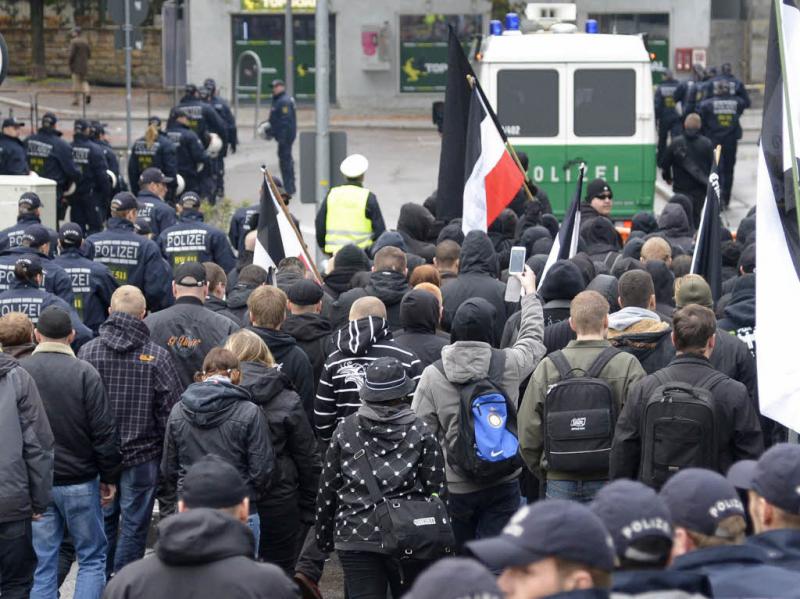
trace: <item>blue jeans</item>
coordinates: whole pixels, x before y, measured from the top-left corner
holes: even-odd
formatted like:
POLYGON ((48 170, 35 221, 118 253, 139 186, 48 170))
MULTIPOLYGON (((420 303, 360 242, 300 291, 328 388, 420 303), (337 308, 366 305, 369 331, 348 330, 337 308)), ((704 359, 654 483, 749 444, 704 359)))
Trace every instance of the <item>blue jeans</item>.
POLYGON ((491 537, 499 535, 505 525, 513 514, 519 509, 521 500, 519 482, 515 480, 492 487, 478 491, 462 494, 450 493, 448 500, 448 508, 457 545, 460 549, 468 541, 475 539, 491 537))
POLYGON ((123 469, 115 500, 104 508, 106 535, 109 541, 108 562, 107 570, 109 574, 118 572, 124 566, 143 557, 154 504, 157 485, 159 466, 158 459, 123 469))
POLYGON ((107 541, 104 531, 102 510, 100 502, 99 479, 85 483, 53 487, 53 501, 48 507, 41 520, 33 522, 33 544, 38 559, 31 599, 55 599, 58 590, 57 579, 59 549, 66 526, 73 540, 79 566, 74 595, 75 599, 100 599, 106 580, 105 572, 107 541))
POLYGON ((608 481, 604 480, 590 481, 547 480, 546 485, 545 497, 549 499, 564 499, 576 501, 582 503, 590 503, 596 494, 608 481))
POLYGON ((247 524, 253 534, 255 543, 255 552, 254 556, 257 560, 259 556, 260 531, 261 533, 260 524, 260 518, 258 513, 253 513, 248 516, 247 524))

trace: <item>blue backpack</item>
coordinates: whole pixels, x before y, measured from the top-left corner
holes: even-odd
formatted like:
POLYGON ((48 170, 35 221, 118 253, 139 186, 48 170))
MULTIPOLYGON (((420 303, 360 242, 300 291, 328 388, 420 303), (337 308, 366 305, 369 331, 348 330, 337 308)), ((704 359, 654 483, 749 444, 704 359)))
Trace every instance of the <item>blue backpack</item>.
MULTIPOLYGON (((447 462, 454 471, 476 482, 493 482, 512 474, 522 465, 517 434, 517 410, 500 385, 505 367, 505 353, 499 350, 493 350, 487 377, 460 385, 451 383, 459 389, 460 399, 458 433, 453 441, 447 447, 447 462)), ((439 360, 434 364, 444 375, 443 362, 439 360)))

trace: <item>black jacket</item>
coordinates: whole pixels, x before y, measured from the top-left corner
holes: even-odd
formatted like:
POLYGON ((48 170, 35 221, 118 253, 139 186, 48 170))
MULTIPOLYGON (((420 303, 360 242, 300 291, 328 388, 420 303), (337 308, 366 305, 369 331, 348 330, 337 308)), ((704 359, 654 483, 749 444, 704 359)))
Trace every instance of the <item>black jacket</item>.
POLYGON ((87 259, 77 248, 64 248, 52 261, 59 266, 69 275, 72 285, 72 290, 75 298, 73 304, 77 313, 86 326, 96 333, 100 326, 107 318, 112 295, 119 285, 109 269, 104 264, 87 259))
POLYGON ((272 102, 269 117, 269 122, 271 126, 271 132, 275 140, 279 143, 292 143, 296 136, 297 129, 295 100, 284 91, 272 97, 272 102))
POLYGON ((178 298, 172 307, 149 315, 144 321, 151 333, 151 340, 169 352, 178 371, 184 387, 188 387, 193 382, 195 373, 201 370, 204 358, 212 348, 223 345, 228 336, 240 329, 230 319, 206 309, 200 301, 193 297, 178 298))
POLYGON ((746 274, 736 279, 734 290, 724 310, 724 317, 718 321, 718 328, 729 332, 745 342, 752 355, 756 356, 755 329, 755 306, 756 302, 755 287, 755 274, 746 274))
POLYGON ((55 439, 54 485, 72 485, 84 483, 94 479, 99 475, 102 482, 113 483, 118 482, 121 466, 120 442, 114 416, 100 375, 92 365, 76 358, 69 347, 58 343, 50 342, 39 344, 33 355, 21 361, 20 365, 29 373, 36 383, 55 439))
POLYGON ((283 331, 252 326, 248 328, 260 336, 269 349, 280 368, 288 377, 301 399, 303 407, 309 418, 309 422, 313 422, 313 410, 316 379, 313 378, 313 369, 308 356, 298 345, 295 338, 283 331))
POLYGON ((206 162, 207 156, 200 139, 194 131, 185 125, 176 122, 169 126, 167 133, 169 140, 175 145, 176 159, 176 170, 185 180, 187 190, 196 191, 197 182, 203 173, 198 173, 198 167, 206 162))
POLYGON ((81 172, 74 163, 72 149, 69 143, 62 139, 60 132, 52 128, 40 128, 37 133, 28 137, 25 142, 28 161, 31 170, 36 172, 40 177, 55 180, 57 184, 56 199, 60 199, 64 191, 68 189, 72 182, 77 183, 81 177, 81 172))
POLYGON ((250 324, 245 318, 246 314, 248 313, 247 302, 251 293, 259 286, 255 284, 248 284, 240 283, 233 286, 229 286, 229 290, 226 297, 227 309, 234 317, 236 322, 241 326, 246 326, 250 324))
POLYGON ((298 396, 287 376, 276 368, 270 368, 260 363, 242 361, 240 386, 250 392, 252 401, 262 409, 269 427, 269 434, 275 456, 276 466, 273 481, 266 495, 259 498, 259 506, 278 505, 284 502, 298 502, 305 521, 313 521, 315 502, 321 466, 316 439, 298 396))
POLYGON ((46 255, 32 248, 21 245, 7 248, 0 253, 0 290, 7 290, 14 286, 15 281, 14 270, 16 261, 25 256, 36 255, 41 261, 44 273, 44 289, 62 299, 70 305, 74 305, 74 297, 71 278, 56 262, 46 255))
POLYGON ((689 135, 685 133, 678 137, 668 146, 661 163, 663 177, 668 182, 672 182, 673 191, 688 193, 701 193, 706 190, 707 178, 713 165, 713 144, 707 137, 699 134, 689 135))
POLYGON ((735 336, 727 333, 718 327, 716 337, 716 345, 710 358, 711 365, 720 372, 745 385, 751 398, 753 398, 756 411, 758 411, 757 394, 757 376, 755 359, 750 353, 746 344, 735 336))
POLYGON ((42 514, 51 502, 54 454, 54 440, 47 416, 34 381, 27 371, 20 367, 18 362, 6 354, 0 352, 0 395, 3 399, 0 403, 0 453, 2 460, 0 467, 0 524, 30 518, 33 513, 42 514))
MULTIPOLYGON (((110 201, 111 191, 111 181, 107 174, 108 166, 103 150, 85 135, 76 133, 72 143, 73 160, 81 175, 74 195, 70 197, 71 205, 81 202, 88 202, 92 199, 96 199, 98 206, 110 201)), ((105 214, 98 215, 100 220, 104 220, 105 214)))
POLYGON ((319 314, 313 313, 288 316, 281 326, 281 331, 294 337, 299 347, 305 352, 311 363, 313 371, 313 381, 319 381, 326 358, 334 348, 331 336, 333 329, 329 321, 319 314))
POLYGON ((361 297, 372 296, 376 297, 384 303, 387 313, 387 320, 392 331, 396 331, 401 328, 400 311, 400 303, 403 296, 411 289, 404 274, 391 271, 377 271, 369 274, 369 283, 364 287, 357 287, 341 294, 331 305, 331 320, 333 327, 342 326, 348 317, 350 308, 355 301, 361 297))
POLYGON ((275 458, 264 413, 251 400, 250 393, 240 387, 224 381, 207 381, 190 385, 183 394, 180 402, 173 407, 167 423, 161 469, 167 496, 180 493, 186 471, 197 461, 208 454, 216 454, 238 469, 250 492, 250 499, 254 502, 268 490, 275 468, 275 458))
POLYGON ((440 321, 440 308, 438 300, 432 293, 422 290, 413 290, 406 295, 401 304, 400 316, 403 329, 394 336, 395 342, 398 346, 415 354, 420 360, 423 369, 441 358, 441 349, 450 343, 449 335, 437 331, 437 327, 440 321))
POLYGON ((137 197, 138 209, 137 217, 143 219, 149 224, 154 240, 158 238, 162 231, 174 225, 177 221, 176 210, 155 194, 148 190, 142 190, 137 197))
MULTIPOLYGON (((40 217, 33 213, 26 213, 17 215, 17 223, 0 231, 0 251, 13 247, 21 245, 22 237, 26 228, 33 224, 42 224, 40 217)), ((58 243, 58 233, 49 227, 46 227, 50 235, 50 257, 54 256, 58 243)))
POLYGON ((499 269, 493 245, 485 233, 478 231, 471 231, 467 235, 461 249, 459 272, 458 278, 442 288, 444 309, 442 324, 444 330, 449 331, 458 307, 469 298, 480 297, 487 300, 496 310, 494 346, 499 342, 507 316, 514 312, 514 308, 508 309, 504 299, 506 286, 498 280, 499 269))
POLYGON ((9 136, 0 132, 0 175, 27 175, 29 171, 25 147, 24 143, 20 139, 9 136))
POLYGON ((142 172, 147 168, 152 167, 159 168, 167 178, 175 178, 177 170, 176 144, 164 133, 159 131, 158 137, 148 149, 145 137, 137 138, 132 147, 128 164, 128 175, 131 191, 135 194, 139 194, 139 179, 142 172))
POLYGON ((659 323, 660 326, 643 326, 635 330, 627 329, 623 332, 609 331, 609 340, 613 346, 636 357, 646 372, 650 374, 667 366, 675 356, 675 349, 671 339, 671 328, 665 323, 659 323))
POLYGON ((226 235, 218 228, 203 222, 203 214, 196 210, 184 209, 176 222, 161 231, 157 241, 163 254, 174 268, 185 262, 213 262, 228 272, 236 266, 236 259, 226 235))
MULTIPOLYGON (((711 391, 719 435, 718 443, 717 470, 724 474, 734 462, 743 459, 757 459, 763 451, 763 440, 758 417, 745 387, 740 383, 727 378, 715 384, 711 391)), ((652 394, 661 384, 655 376, 649 375, 635 384, 630 390, 617 422, 610 458, 610 477, 637 479, 640 470, 641 442, 641 426, 644 407, 652 394)), ((682 355, 677 357, 662 371, 668 380, 684 382, 693 385, 698 384, 709 375, 712 365, 705 357, 694 355, 682 355)))
POLYGON ((397 223, 397 232, 401 234, 406 244, 408 251, 421 257, 428 263, 432 263, 436 252, 435 245, 427 242, 430 237, 430 232, 436 218, 423 206, 413 203, 406 203, 401 208, 397 223))
POLYGON ((205 308, 211 310, 211 311, 224 316, 234 322, 238 326, 240 327, 241 319, 231 312, 228 307, 227 301, 212 295, 206 297, 204 305, 205 308))
POLYGON ((158 541, 154 554, 131 563, 116 574, 104 591, 103 599, 130 599, 134 597, 145 597, 152 599, 294 599, 298 596, 293 582, 275 565, 253 561, 255 546, 253 534, 247 526, 219 510, 198 508, 162 520, 158 526, 158 541))
POLYGON ((673 203, 668 203, 664 208, 658 218, 659 230, 645 237, 650 238, 656 236, 662 237, 668 241, 672 247, 674 256, 685 254, 691 255, 694 243, 691 226, 685 211, 680 205, 673 203))

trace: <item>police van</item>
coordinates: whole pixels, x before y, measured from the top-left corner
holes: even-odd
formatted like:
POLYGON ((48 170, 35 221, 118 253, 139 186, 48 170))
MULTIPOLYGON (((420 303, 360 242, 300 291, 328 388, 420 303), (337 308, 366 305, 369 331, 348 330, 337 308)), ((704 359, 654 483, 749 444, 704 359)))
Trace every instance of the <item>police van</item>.
POLYGON ((656 175, 655 153, 656 137, 650 57, 640 36, 576 33, 573 25, 524 34, 519 31, 518 20, 507 19, 505 31, 497 20, 492 23, 491 34, 484 39, 473 65, 483 88, 514 148, 525 151, 529 158, 529 178, 547 192, 556 215, 562 216, 575 191, 578 166, 582 161, 587 164, 586 181, 599 177, 607 180, 614 193, 613 215, 620 220, 642 210, 652 210, 656 175))

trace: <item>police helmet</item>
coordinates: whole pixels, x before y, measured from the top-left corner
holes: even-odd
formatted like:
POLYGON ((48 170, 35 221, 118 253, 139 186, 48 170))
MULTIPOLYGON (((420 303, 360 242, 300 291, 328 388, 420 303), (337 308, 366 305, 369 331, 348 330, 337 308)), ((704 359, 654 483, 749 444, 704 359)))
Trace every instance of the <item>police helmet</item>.
POLYGON ((273 139, 271 123, 267 120, 260 122, 257 128, 257 132, 258 136, 265 140, 269 140, 273 139))
POLYGON ((198 91, 198 89, 196 85, 190 83, 185 85, 185 94, 187 95, 196 96, 198 91))
POLYGON ((63 197, 68 197, 74 194, 76 190, 76 184, 73 180, 73 182, 71 182, 69 187, 63 192, 63 197))
POLYGON ((211 94, 209 89, 206 87, 202 87, 198 89, 198 95, 202 100, 207 101, 209 100, 211 94))
POLYGON ((208 89, 213 93, 216 89, 216 83, 214 79, 212 78, 206 78, 203 83, 204 87, 208 89))
POLYGON ((107 168, 106 173, 111 181, 111 185, 112 189, 117 187, 117 182, 118 184, 117 178, 114 172, 107 168))
POLYGON ((43 115, 41 123, 43 128, 50 128, 54 127, 58 120, 57 116, 52 112, 47 112, 43 115))
POLYGON ((207 152, 211 158, 215 158, 219 155, 223 148, 223 143, 220 137, 216 133, 210 132, 210 139, 208 147, 206 148, 207 152))
POLYGON ((179 174, 176 174, 176 181, 177 185, 176 190, 176 195, 179 196, 182 194, 185 188, 185 181, 183 177, 179 174))

